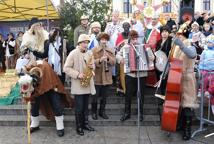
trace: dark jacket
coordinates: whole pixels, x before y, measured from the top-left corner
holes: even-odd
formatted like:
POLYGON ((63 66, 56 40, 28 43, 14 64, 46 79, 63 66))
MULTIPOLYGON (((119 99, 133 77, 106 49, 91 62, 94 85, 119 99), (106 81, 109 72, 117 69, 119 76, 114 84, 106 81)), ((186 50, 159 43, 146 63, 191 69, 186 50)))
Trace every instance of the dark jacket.
POLYGON ((172 39, 170 36, 164 43, 161 47, 162 39, 157 42, 157 46, 156 50, 160 50, 161 49, 168 57, 171 47, 172 39))
POLYGON ((12 38, 9 42, 7 38, 4 43, 5 43, 5 47, 6 46, 8 45, 10 54, 13 55, 11 54, 15 54, 15 46, 10 46, 12 45, 8 44, 10 41, 14 41, 16 40, 12 38))
POLYGON ((5 48, 3 47, 3 43, 4 42, 0 41, 0 62, 3 62, 5 59, 5 48))
POLYGON ((168 20, 166 24, 170 29, 171 30, 172 30, 172 26, 177 24, 175 22, 175 21, 170 18, 170 20, 168 20))

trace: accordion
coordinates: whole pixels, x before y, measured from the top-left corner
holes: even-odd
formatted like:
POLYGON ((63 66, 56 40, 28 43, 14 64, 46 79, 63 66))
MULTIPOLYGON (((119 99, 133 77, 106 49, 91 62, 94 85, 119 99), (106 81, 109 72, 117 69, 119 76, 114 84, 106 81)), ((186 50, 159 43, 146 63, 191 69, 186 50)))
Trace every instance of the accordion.
POLYGON ((155 57, 151 48, 145 48, 143 44, 141 45, 134 45, 128 44, 123 47, 123 51, 124 65, 124 73, 127 73, 139 71, 146 71, 153 70, 154 68, 154 61, 155 57), (137 59, 139 61, 139 65, 137 61, 137 59), (136 57, 139 55, 139 58, 136 57))

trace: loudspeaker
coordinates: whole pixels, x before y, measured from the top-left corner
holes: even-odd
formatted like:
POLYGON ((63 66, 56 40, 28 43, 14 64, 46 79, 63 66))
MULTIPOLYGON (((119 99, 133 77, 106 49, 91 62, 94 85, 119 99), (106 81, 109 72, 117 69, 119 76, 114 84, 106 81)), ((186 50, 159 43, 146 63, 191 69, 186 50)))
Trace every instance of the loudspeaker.
POLYGON ((194 4, 195 0, 181 0, 180 3, 180 11, 179 16, 180 24, 181 24, 189 20, 192 21, 194 20, 194 4))

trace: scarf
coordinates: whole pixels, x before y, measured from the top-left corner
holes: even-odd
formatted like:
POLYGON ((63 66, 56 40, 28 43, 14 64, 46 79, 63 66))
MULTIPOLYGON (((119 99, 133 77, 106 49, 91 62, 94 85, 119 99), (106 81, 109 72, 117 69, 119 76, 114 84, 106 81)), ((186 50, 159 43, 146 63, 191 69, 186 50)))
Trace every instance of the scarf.
POLYGON ((48 59, 48 63, 52 66, 54 70, 57 74, 57 75, 61 75, 61 59, 59 53, 59 49, 61 45, 61 39, 60 36, 57 40, 49 44, 48 59))

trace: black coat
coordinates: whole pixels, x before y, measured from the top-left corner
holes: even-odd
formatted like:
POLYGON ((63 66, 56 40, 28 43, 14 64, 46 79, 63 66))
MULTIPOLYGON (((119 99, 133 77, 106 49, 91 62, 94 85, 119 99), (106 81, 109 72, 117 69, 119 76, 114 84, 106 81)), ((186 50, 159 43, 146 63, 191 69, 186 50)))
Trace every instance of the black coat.
POLYGON ((0 62, 3 62, 5 59, 5 48, 3 47, 3 43, 4 42, 0 41, 0 62))
POLYGON ((162 39, 157 42, 157 46, 156 50, 160 50, 160 49, 168 56, 171 49, 172 38, 170 36, 164 43, 161 47, 162 39))
POLYGON ((5 41, 5 46, 8 45, 9 51, 11 55, 14 54, 15 54, 15 47, 17 46, 10 46, 12 45, 8 44, 9 42, 14 41, 16 40, 12 38, 11 40, 10 38, 10 41, 7 39, 5 41))

